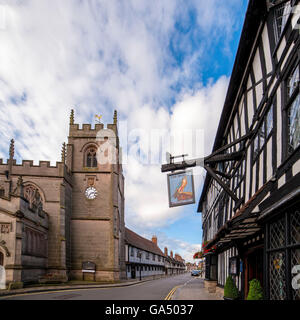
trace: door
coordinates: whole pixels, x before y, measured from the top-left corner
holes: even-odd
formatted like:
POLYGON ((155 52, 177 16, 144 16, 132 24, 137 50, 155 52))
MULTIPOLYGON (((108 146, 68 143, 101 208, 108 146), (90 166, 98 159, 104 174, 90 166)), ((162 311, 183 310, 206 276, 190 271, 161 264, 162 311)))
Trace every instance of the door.
POLYGON ((245 281, 244 285, 245 291, 244 289, 245 298, 247 297, 249 290, 249 282, 253 279, 257 279, 259 280, 262 287, 263 287, 263 248, 259 248, 254 251, 250 252, 246 254, 244 262, 245 270, 245 281))
POLYGON ((136 278, 135 266, 132 266, 131 269, 131 278, 134 279, 136 278))

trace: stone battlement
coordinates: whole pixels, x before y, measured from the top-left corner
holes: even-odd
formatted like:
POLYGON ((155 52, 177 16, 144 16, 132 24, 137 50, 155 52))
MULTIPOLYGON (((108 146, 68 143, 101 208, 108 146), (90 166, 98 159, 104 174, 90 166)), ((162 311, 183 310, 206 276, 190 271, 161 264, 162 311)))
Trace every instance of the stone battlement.
MULTIPOLYGON (((14 158, 12 168, 12 175, 34 175, 53 176, 57 176, 61 177, 66 176, 71 176, 71 173, 63 162, 56 162, 56 166, 51 166, 49 161, 39 161, 39 165, 34 165, 34 160, 22 160, 22 164, 17 164, 14 158)), ((3 169, 3 171, 8 170, 8 164, 9 160, 6 161, 6 163, 0 158, 0 174, 3 169)))
POLYGON ((106 127, 101 123, 102 124, 97 123, 93 128, 91 124, 82 124, 81 126, 78 124, 72 124, 70 125, 69 134, 70 137, 96 137, 97 133, 101 130, 105 129, 109 129, 114 131, 117 135, 117 125, 115 124, 107 124, 106 127))

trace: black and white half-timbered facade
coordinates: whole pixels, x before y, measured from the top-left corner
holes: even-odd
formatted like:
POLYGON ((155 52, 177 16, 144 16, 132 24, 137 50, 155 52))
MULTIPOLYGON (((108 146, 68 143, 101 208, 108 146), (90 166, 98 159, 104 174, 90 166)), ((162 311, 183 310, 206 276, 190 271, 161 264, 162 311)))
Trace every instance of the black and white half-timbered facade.
POLYGON ((242 297, 246 299, 249 289, 249 281, 256 277, 264 289, 264 298, 272 300, 300 300, 300 103, 299 80, 300 42, 300 5, 299 0, 284 1, 250 0, 230 81, 213 148, 213 154, 222 151, 219 160, 208 164, 207 173, 197 212, 202 212, 203 230, 203 241, 206 251, 206 280, 217 284, 217 288, 221 293, 227 277, 231 274, 236 283, 242 297))

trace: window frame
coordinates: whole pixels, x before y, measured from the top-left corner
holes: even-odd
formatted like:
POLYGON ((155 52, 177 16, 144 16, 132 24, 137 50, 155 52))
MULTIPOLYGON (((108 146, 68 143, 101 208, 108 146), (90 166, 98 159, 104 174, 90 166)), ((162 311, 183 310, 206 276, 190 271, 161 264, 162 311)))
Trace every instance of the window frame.
POLYGON ((259 125, 259 127, 255 136, 252 142, 253 148, 253 158, 252 165, 254 165, 260 156, 266 146, 274 131, 274 116, 275 102, 272 102, 266 109, 267 111, 263 114, 263 119, 259 125), (270 113, 271 109, 272 111, 272 127, 268 133, 268 117, 270 113), (261 145, 261 141, 262 141, 259 137, 259 133, 261 132, 262 127, 264 127, 263 137, 263 142, 261 145), (256 139, 258 142, 258 150, 254 149, 256 148, 256 139))
POLYGON ((282 209, 278 212, 267 221, 265 226, 265 230, 266 238, 265 236, 266 270, 266 281, 267 281, 265 290, 266 296, 271 301, 271 281, 272 274, 269 268, 271 261, 272 255, 277 253, 283 255, 284 271, 284 276, 283 280, 285 287, 285 295, 283 300, 293 300, 293 290, 291 284, 292 276, 290 272, 291 267, 292 263, 292 254, 293 250, 300 250, 300 242, 292 242, 291 235, 291 221, 292 215, 295 215, 299 204, 299 202, 282 209), (279 246, 272 247, 271 236, 271 226, 281 223, 280 222, 284 225, 283 232, 284 242, 279 246))
POLYGON ((296 70, 298 67, 298 72, 300 76, 300 65, 299 56, 295 61, 294 59, 290 68, 289 68, 286 76, 283 82, 284 88, 284 97, 285 99, 283 108, 282 112, 284 113, 283 117, 285 118, 285 132, 286 136, 285 143, 285 151, 286 157, 284 158, 287 158, 291 155, 300 147, 300 142, 295 148, 291 146, 290 145, 290 137, 289 112, 291 107, 296 100, 299 99, 300 91, 300 83, 298 79, 298 86, 296 85, 291 95, 289 93, 289 81, 291 77, 291 76, 296 70))
POLYGON ((275 44, 276 48, 278 47, 281 42, 283 36, 286 28, 289 22, 290 16, 291 18, 292 9, 292 5, 290 0, 286 1, 283 0, 273 6, 275 7, 272 8, 273 12, 273 23, 272 21, 273 27, 273 31, 275 44), (289 5, 289 11, 288 13, 284 15, 283 13, 280 17, 281 19, 286 16, 285 21, 285 22, 283 26, 281 24, 281 28, 280 33, 279 35, 278 28, 278 21, 279 17, 277 17, 276 13, 282 6, 284 11, 287 4, 289 5))
POLYGON ((84 162, 84 166, 87 168, 96 168, 98 167, 97 154, 97 147, 93 145, 86 148, 85 153, 84 162), (91 166, 89 165, 88 160, 89 153, 92 151, 90 150, 92 150, 94 154, 91 155, 91 166))
POLYGON ((29 207, 29 208, 31 211, 39 214, 40 213, 43 211, 44 204, 45 202, 43 194, 41 190, 36 185, 31 183, 28 183, 24 185, 23 194, 24 194, 24 198, 28 201, 29 207), (26 191, 27 189, 31 189, 31 194, 30 194, 26 191))

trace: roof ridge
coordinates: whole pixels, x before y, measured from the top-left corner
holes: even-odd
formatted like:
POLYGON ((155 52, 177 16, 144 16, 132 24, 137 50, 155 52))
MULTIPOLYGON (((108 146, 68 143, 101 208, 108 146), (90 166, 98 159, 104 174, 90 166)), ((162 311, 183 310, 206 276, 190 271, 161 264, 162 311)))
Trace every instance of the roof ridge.
POLYGON ((133 231, 126 227, 125 228, 125 240, 130 243, 136 246, 137 247, 139 247, 144 250, 157 254, 164 256, 163 252, 162 251, 157 244, 156 244, 150 240, 145 238, 133 231), (141 239, 141 243, 137 244, 134 240, 138 240, 136 239, 128 239, 128 234, 130 238, 130 234, 134 237, 139 239, 140 241, 141 239), (143 245, 143 241, 145 245, 144 247, 143 245), (126 234, 127 232, 127 236, 126 234), (145 247, 146 245, 146 249, 145 247))

